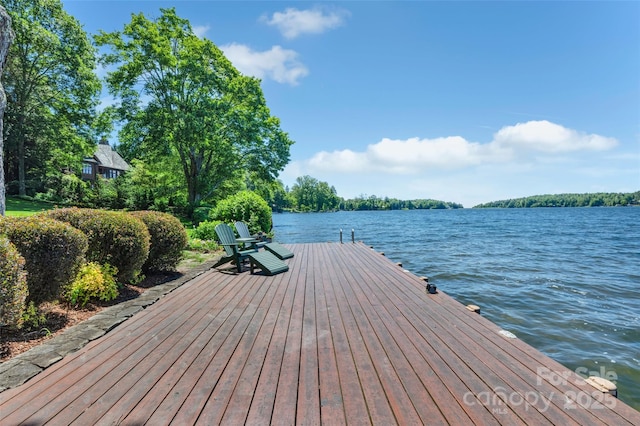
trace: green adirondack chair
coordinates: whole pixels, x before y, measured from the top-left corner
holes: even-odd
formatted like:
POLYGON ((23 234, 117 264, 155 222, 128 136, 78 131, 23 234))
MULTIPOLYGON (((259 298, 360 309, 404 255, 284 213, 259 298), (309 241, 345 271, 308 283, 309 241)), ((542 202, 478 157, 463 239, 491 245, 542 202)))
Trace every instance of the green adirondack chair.
POLYGON ((270 252, 266 251, 262 251, 248 254, 249 259, 251 274, 254 274, 255 269, 259 267, 264 275, 275 275, 289 270, 289 266, 284 262, 270 252))
POLYGON ((287 259, 294 257, 294 253, 287 249, 287 248, 276 242, 272 242, 264 245, 265 249, 277 257, 282 260, 287 259))
POLYGON ((256 240, 250 243, 257 248, 263 247, 268 242, 264 241, 259 241, 258 239, 251 235, 250 231, 247 224, 242 221, 235 222, 235 227, 237 232, 240 237, 247 240, 252 239, 256 240))
MULTIPOLYGON (((250 242, 254 247, 258 248, 264 248, 280 259, 282 260, 287 259, 294 257, 294 253, 287 249, 287 248, 276 242, 259 241, 255 240, 250 242)), ((241 238, 247 239, 247 241, 253 238, 250 233, 248 227, 245 222, 239 221, 235 223, 236 229, 241 238)))
POLYGON ((238 248, 240 244, 236 239, 233 229, 227 224, 222 223, 215 226, 215 231, 222 246, 225 252, 221 258, 212 266, 215 268, 230 262, 236 265, 238 273, 242 272, 242 264, 247 259, 249 254, 257 252, 257 248, 243 249, 238 248))

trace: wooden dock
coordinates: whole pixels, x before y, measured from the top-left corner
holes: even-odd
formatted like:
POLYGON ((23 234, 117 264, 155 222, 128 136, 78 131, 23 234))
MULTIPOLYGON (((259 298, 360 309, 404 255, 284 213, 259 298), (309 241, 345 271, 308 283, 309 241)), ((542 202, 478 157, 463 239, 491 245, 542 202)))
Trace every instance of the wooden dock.
POLYGON ((69 355, 23 385, 0 393, 0 425, 59 425, 142 424, 157 425, 278 424, 333 425, 506 424, 640 425, 640 413, 614 398, 591 387, 582 378, 520 340, 503 335, 499 327, 442 293, 428 294, 423 281, 360 242, 286 245, 295 253, 288 272, 267 276, 211 270, 193 279, 84 348, 69 355))

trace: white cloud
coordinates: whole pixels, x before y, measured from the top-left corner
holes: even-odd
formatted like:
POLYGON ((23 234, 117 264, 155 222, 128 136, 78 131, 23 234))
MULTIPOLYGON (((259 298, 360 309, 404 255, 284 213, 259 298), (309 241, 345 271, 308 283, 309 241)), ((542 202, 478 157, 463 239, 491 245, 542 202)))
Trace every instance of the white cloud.
POLYGON ((262 79, 268 78, 280 83, 285 83, 293 85, 297 85, 300 79, 308 75, 308 70, 298 59, 298 53, 292 50, 284 49, 280 46, 273 46, 270 50, 261 52, 255 51, 245 45, 234 43, 219 47, 233 64, 236 68, 244 74, 256 77, 262 79))
POLYGON ((451 170, 480 165, 503 164, 523 157, 532 162, 531 152, 538 153, 541 157, 535 161, 549 161, 559 154, 584 151, 600 151, 610 149, 617 145, 616 139, 576 131, 547 121, 532 121, 504 127, 495 134, 491 142, 483 144, 469 141, 459 136, 454 136, 429 139, 412 138, 405 140, 396 140, 385 138, 379 142, 368 146, 364 151, 358 152, 348 149, 329 152, 321 151, 299 165, 311 175, 315 172, 360 173, 367 172, 393 174, 411 174, 418 175, 427 170, 451 170))
POLYGON ((318 152, 307 159, 290 163, 279 177, 290 187, 298 176, 308 175, 334 186, 341 197, 352 198, 365 194, 403 199, 430 198, 461 203, 468 208, 484 202, 541 194, 568 192, 592 192, 598 187, 604 192, 631 192, 638 176, 636 166, 626 156, 618 160, 615 151, 603 154, 618 144, 615 139, 594 134, 589 134, 544 121, 531 121, 502 128, 486 143, 471 142, 460 136, 453 136, 430 139, 417 137, 404 140, 383 139, 360 150, 348 149, 318 152))
POLYGON ((524 149, 549 153, 556 153, 586 150, 591 151, 600 151, 609 149, 617 145, 617 140, 593 134, 587 134, 544 120, 542 121, 531 121, 524 123, 519 123, 514 126, 508 126, 503 128, 494 135, 494 144, 515 149, 524 149))
POLYGON ((198 26, 193 26, 192 28, 193 32, 197 37, 202 38, 203 38, 210 28, 210 26, 206 25, 202 25, 198 26))
POLYGON ((275 12, 270 18, 265 15, 259 19, 269 25, 277 27, 286 39, 293 39, 302 34, 318 34, 343 25, 345 20, 349 15, 348 11, 341 9, 331 11, 317 7, 316 8, 307 10, 300 10, 293 8, 288 8, 283 12, 275 12))

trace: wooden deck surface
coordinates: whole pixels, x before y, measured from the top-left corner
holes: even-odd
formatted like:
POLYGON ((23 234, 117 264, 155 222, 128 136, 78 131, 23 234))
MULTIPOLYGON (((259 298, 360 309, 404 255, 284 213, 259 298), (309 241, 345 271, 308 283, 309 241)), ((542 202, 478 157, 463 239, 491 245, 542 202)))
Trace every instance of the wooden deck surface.
POLYGON ((519 340, 500 335, 500 328, 442 293, 427 294, 423 281, 360 242, 286 245, 294 252, 289 271, 272 277, 211 270, 193 279, 105 335, 67 357, 19 387, 0 393, 0 425, 72 424, 181 425, 251 424, 360 425, 479 424, 640 425, 640 413, 614 398, 595 390, 574 373, 519 340))

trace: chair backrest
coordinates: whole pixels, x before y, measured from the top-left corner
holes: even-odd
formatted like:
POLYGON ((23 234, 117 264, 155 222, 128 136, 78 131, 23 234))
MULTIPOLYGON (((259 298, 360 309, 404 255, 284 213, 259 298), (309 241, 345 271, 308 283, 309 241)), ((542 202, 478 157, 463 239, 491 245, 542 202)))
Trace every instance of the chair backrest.
POLYGON ((237 221, 236 223, 235 221, 235 227, 238 233, 241 238, 250 238, 252 237, 250 233, 249 229, 246 223, 241 221, 237 221))
POLYGON ((225 251, 229 255, 233 255, 236 242, 236 238, 233 229, 228 225, 224 223, 220 223, 215 227, 215 231, 218 236, 220 244, 222 245, 225 251))

